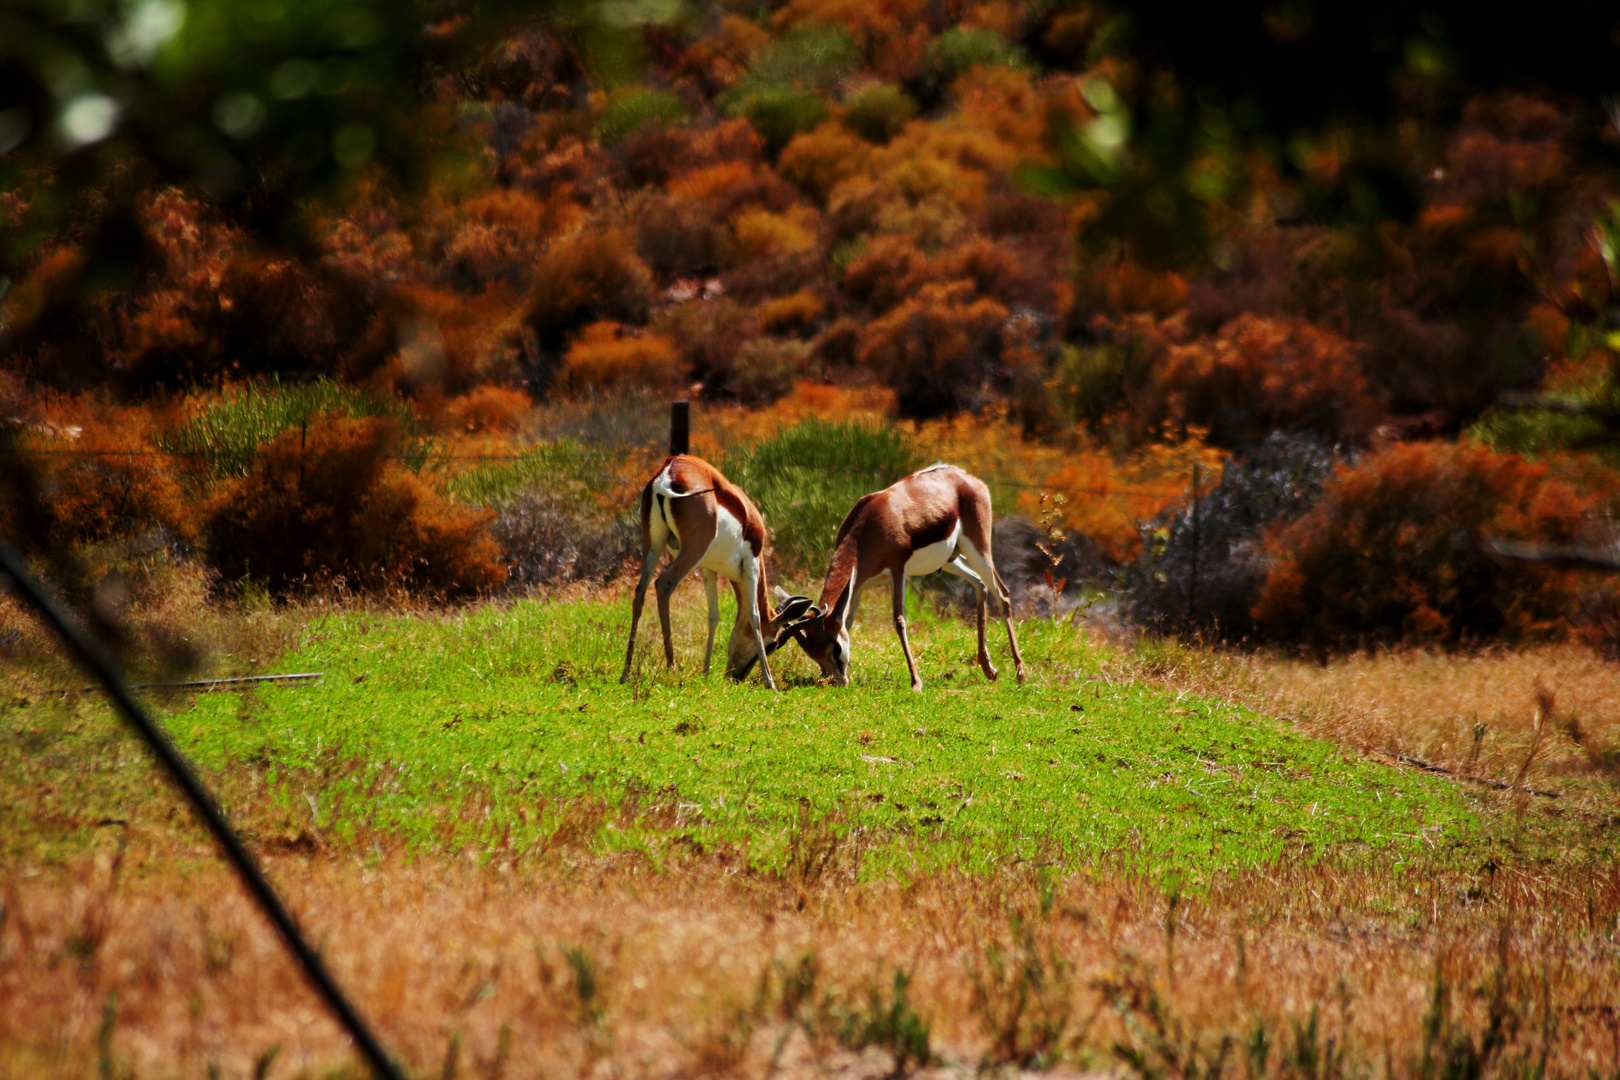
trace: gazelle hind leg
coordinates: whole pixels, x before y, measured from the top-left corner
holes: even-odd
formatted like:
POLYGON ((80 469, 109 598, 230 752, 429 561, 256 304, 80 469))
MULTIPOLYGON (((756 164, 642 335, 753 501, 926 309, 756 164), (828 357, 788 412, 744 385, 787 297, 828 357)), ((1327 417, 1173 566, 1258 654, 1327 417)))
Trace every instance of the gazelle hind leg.
POLYGON ((985 582, 964 560, 960 552, 942 567, 945 571, 970 582, 975 587, 977 594, 978 661, 987 679, 994 682, 998 675, 988 652, 986 636, 987 612, 987 588, 985 582))
POLYGON ((1004 614, 1002 619, 1007 630, 1018 682, 1022 684, 1027 679, 1027 668, 1021 656, 1013 624, 1010 591, 992 565, 992 575, 1002 603, 1004 614))
POLYGON ((708 619, 707 640, 703 669, 705 676, 710 673, 716 630, 720 620, 717 584, 717 575, 712 571, 705 568, 702 572, 704 586, 706 594, 708 619))
POLYGON ((702 556, 702 551, 694 545, 682 549, 680 553, 658 578, 655 585, 666 663, 669 668, 675 667, 670 618, 670 597, 674 590, 696 566, 702 556))
POLYGON ((905 613, 906 577, 903 571, 892 573, 893 585, 893 614, 895 627, 907 665, 913 692, 921 692, 922 685, 909 640, 905 613))
POLYGON ((658 545, 644 556, 641 574, 633 596, 632 611, 632 619, 626 651, 625 665, 620 684, 628 683, 631 673, 636 635, 645 600, 646 592, 651 581, 659 559, 663 553, 663 546, 658 545))
POLYGON ((1027 668, 1021 657, 1013 624, 1010 591, 999 576, 990 560, 980 552, 975 545, 964 537, 960 546, 961 553, 993 591, 999 610, 995 614, 1006 626, 1018 681, 1023 684, 1027 676, 1027 668))
POLYGON ((765 687, 773 690, 777 689, 771 669, 762 634, 761 617, 757 600, 759 567, 757 560, 744 558, 744 580, 740 585, 739 604, 746 597, 750 625, 754 638, 765 687))

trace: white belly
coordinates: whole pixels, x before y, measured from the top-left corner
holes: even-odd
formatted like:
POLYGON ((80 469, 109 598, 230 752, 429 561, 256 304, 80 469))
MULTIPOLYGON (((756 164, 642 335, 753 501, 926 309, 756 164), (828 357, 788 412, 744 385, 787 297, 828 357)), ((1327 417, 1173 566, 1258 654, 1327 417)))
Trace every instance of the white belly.
POLYGON ((743 524, 722 506, 716 506, 716 533, 703 557, 699 562, 699 566, 734 581, 741 581, 743 577, 743 555, 750 552, 743 534, 743 524))
POLYGON ((916 550, 910 557, 905 566, 905 574, 909 577, 922 576, 936 571, 943 567, 955 553, 960 532, 959 520, 949 536, 943 540, 916 550))

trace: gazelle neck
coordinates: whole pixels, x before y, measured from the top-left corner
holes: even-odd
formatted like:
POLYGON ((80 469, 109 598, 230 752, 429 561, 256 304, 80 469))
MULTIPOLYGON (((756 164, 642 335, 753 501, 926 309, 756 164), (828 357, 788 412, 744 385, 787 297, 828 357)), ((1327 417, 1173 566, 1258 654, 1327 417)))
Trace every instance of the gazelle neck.
POLYGON ((843 626, 846 620, 854 586, 858 585, 855 579, 858 561, 858 548, 851 538, 847 537, 834 552, 818 605, 830 625, 843 626))

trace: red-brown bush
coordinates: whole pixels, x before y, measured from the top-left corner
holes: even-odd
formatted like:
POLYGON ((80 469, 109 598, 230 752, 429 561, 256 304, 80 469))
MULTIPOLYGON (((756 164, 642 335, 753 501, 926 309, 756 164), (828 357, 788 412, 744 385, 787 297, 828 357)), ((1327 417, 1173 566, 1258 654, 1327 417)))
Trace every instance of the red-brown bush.
POLYGON ((653 330, 673 340, 692 378, 702 383, 705 396, 727 398, 736 396, 738 356, 742 349, 761 335, 757 317, 749 309, 728 297, 715 300, 697 300, 672 306, 660 314, 653 324, 653 330))
POLYGON ((482 385, 450 401, 445 406, 446 421, 452 429, 471 433, 514 431, 520 421, 533 407, 533 400, 523 391, 495 385, 482 385))
POLYGON ((564 379, 569 390, 602 390, 620 387, 637 387, 668 392, 675 390, 682 382, 682 367, 678 352, 670 339, 657 334, 628 335, 619 323, 604 321, 585 327, 569 349, 565 359, 564 379))
POLYGON ((525 320, 536 334, 543 349, 559 349, 567 335, 585 323, 606 319, 633 324, 645 323, 652 298, 652 278, 649 270, 636 253, 633 238, 627 230, 614 229, 587 232, 560 240, 541 257, 535 269, 525 320))
POLYGON ((154 451, 144 432, 115 416, 80 425, 80 434, 70 442, 57 440, 41 452, 20 451, 21 463, 39 478, 45 518, 24 536, 11 500, 0 500, 0 531, 33 548, 61 550, 128 539, 161 529, 178 538, 191 537, 193 530, 182 488, 168 468, 169 460, 154 451))
POLYGON ((1330 442, 1364 440, 1383 414, 1364 374, 1359 350, 1351 341, 1302 320, 1261 318, 1244 314, 1213 335, 1168 349, 1161 377, 1170 421, 1208 428, 1213 443, 1229 447, 1257 444, 1272 430, 1308 431, 1330 442))
POLYGON ((400 447, 399 431, 391 421, 323 418, 303 432, 289 431, 265 446, 253 472, 218 495, 210 505, 204 530, 207 558, 227 582, 248 579, 264 582, 278 596, 338 582, 358 591, 376 592, 399 589, 446 597, 467 595, 496 586, 506 577, 499 548, 486 531, 492 515, 450 505, 416 476, 391 459, 400 447))
POLYGON ((375 366, 381 356, 357 364, 351 356, 358 342, 364 343, 378 307, 365 285, 327 264, 255 255, 238 258, 225 268, 218 288, 217 313, 211 330, 216 336, 220 356, 233 375, 248 376, 278 372, 341 374, 375 366))
POLYGON ((1494 561, 1479 549, 1486 537, 1557 544, 1576 542, 1604 510, 1605 499, 1553 474, 1549 467, 1471 444, 1398 444, 1336 471, 1317 506, 1269 541, 1270 570, 1252 614, 1277 640, 1325 652, 1400 643, 1460 644, 1493 640, 1517 642, 1563 636, 1577 610, 1575 572, 1494 561))
POLYGON ((1050 283, 1041 280, 1008 249, 987 238, 975 236, 931 256, 922 252, 908 235, 885 235, 872 238, 862 255, 851 263, 844 276, 844 289, 851 299, 881 315, 915 294, 926 284, 963 280, 969 281, 977 292, 1007 306, 1030 305, 1042 308, 1052 305, 1050 283))
POLYGON ((914 418, 928 418, 976 408, 985 401, 988 390, 1005 374, 1001 369, 1001 330, 1008 317, 1008 309, 993 299, 976 296, 971 281, 924 284, 916 296, 868 325, 859 346, 858 362, 871 367, 896 393, 900 412, 914 418))

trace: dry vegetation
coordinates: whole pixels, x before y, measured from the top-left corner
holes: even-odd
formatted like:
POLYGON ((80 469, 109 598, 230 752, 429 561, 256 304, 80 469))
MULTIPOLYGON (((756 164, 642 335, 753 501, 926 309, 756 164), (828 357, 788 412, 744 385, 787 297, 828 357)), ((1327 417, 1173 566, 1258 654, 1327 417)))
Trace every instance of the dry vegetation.
MULTIPOLYGON (((1403 865, 1346 854, 1220 877, 1204 892, 1174 897, 1099 860, 1068 876, 1025 862, 984 873, 856 881, 861 843, 806 817, 794 841, 799 855, 782 874, 747 872, 721 853, 601 856, 588 846, 590 807, 535 850, 432 855, 373 833, 339 844, 267 795, 262 770, 235 767, 212 777, 287 897, 390 1048, 416 1072, 440 1075, 876 1075, 891 1071, 906 1042, 883 1017, 925 1019, 933 1068, 958 1076, 985 1064, 1148 1075, 1201 1075, 1223 1060, 1225 1076, 1428 1075, 1609 1072, 1616 1068, 1614 935, 1620 915, 1620 883, 1611 854, 1616 778, 1612 762, 1575 745, 1572 720, 1592 750, 1618 742, 1614 668, 1580 645, 1469 655, 1396 651, 1319 664, 1148 643, 1114 652, 1113 677, 1158 679, 1176 689, 1248 702, 1369 757, 1406 754, 1465 773, 1563 794, 1556 800, 1467 784, 1486 842, 1461 859, 1442 849, 1403 865), (896 1011, 895 972, 908 978, 896 1011)), ((5 859, 0 930, 0 1065, 11 1074, 247 1075, 274 1049, 268 1075, 317 1075, 348 1058, 348 1049, 164 784, 142 771, 60 773, 46 752, 6 765, 39 839, 5 859)), ((268 657, 319 623, 323 607, 221 609, 197 603, 176 615, 191 633, 230 645, 234 657, 268 657)), ((134 753, 103 713, 78 705, 66 730, 91 761, 134 753)), ((0 692, 36 698, 60 674, 27 628, 27 666, 8 667, 0 692)), ((45 738, 49 713, 36 713, 24 741, 45 738)))

